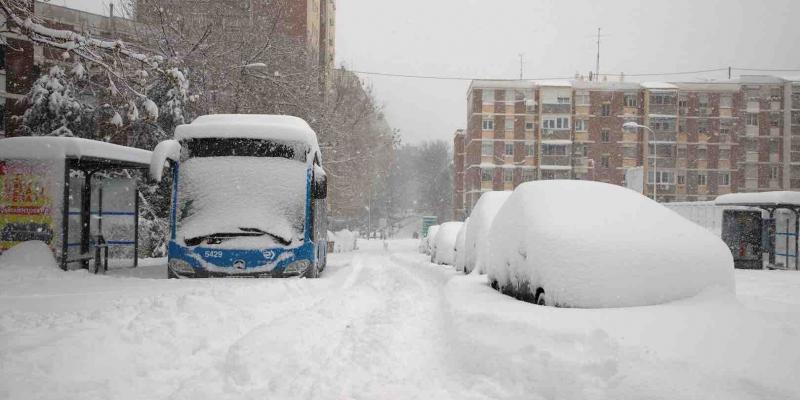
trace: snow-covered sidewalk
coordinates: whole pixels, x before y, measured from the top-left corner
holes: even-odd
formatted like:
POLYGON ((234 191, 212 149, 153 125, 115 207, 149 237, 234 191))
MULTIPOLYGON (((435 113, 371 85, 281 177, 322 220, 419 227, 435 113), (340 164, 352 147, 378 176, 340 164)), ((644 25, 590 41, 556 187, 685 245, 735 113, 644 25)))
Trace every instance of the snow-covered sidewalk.
POLYGON ((123 274, 163 277, 157 262, 138 271, 115 270, 105 277, 76 272, 13 276, 0 272, 0 398, 142 399, 341 398, 510 399, 566 398, 731 399, 800 398, 800 386, 795 376, 800 362, 800 273, 779 271, 740 271, 736 272, 738 298, 712 293, 667 305, 609 310, 583 310, 540 307, 500 295, 486 285, 485 277, 466 275, 429 263, 416 250, 416 240, 391 241, 387 253, 380 241, 360 242, 360 252, 331 255, 329 267, 318 280, 177 280, 134 278, 123 274))

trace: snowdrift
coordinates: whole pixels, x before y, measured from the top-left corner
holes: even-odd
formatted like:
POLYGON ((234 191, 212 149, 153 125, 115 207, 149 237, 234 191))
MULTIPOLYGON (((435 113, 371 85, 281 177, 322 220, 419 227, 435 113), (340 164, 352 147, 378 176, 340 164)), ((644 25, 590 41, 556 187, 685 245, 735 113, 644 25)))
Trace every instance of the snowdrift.
POLYGON ((512 192, 508 191, 496 191, 483 193, 470 214, 470 223, 467 229, 465 239, 465 273, 469 273, 476 269, 479 273, 484 273, 485 257, 487 251, 489 232, 492 222, 495 216, 512 192))
POLYGON ((734 288, 732 255, 726 245, 713 234, 657 203, 635 192, 615 185, 593 182, 556 180, 531 182, 520 185, 497 214, 490 232, 488 272, 490 282, 507 293, 526 300, 535 301, 540 288, 544 290, 543 300, 550 305, 587 308, 618 307, 652 305, 693 296, 710 287, 716 286, 732 293, 734 288))
POLYGON ((0 276, 2 280, 18 280, 22 278, 33 278, 59 274, 62 271, 58 268, 57 263, 51 250, 48 245, 41 241, 27 241, 19 244, 7 250, 0 255, 0 276))
POLYGON ((353 232, 349 230, 345 229, 340 231, 332 232, 328 231, 328 240, 334 242, 333 253, 339 253, 348 252, 356 250, 357 246, 356 246, 358 234, 357 232, 353 232))
POLYGON ((455 261, 455 248, 457 236, 463 224, 462 222, 446 222, 441 225, 436 235, 434 244, 432 248, 431 261, 437 264, 453 265, 455 261))

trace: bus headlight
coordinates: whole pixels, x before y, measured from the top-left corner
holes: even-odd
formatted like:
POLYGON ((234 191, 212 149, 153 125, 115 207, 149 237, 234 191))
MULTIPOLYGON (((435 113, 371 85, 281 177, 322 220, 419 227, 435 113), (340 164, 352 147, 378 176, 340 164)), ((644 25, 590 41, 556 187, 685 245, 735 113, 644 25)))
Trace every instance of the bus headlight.
POLYGON ((170 259, 168 262, 168 267, 174 272, 178 274, 186 275, 190 275, 195 273, 195 271, 189 263, 183 260, 177 259, 170 259))
POLYGON ((299 275, 297 276, 303 275, 310 266, 311 265, 310 261, 306 260, 299 260, 289 264, 285 269, 284 272, 285 275, 299 275))

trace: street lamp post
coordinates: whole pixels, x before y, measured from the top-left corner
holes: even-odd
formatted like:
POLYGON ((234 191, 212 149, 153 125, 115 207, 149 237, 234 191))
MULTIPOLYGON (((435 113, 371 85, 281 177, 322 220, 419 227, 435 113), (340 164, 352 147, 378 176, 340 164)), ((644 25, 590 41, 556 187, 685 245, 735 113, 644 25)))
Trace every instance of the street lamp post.
MULTIPOLYGON (((650 128, 648 126, 639 124, 635 122, 627 122, 623 124, 623 129, 633 130, 641 128, 646 130, 649 134, 645 139, 648 151, 649 156, 649 138, 653 137, 654 147, 653 151, 654 155, 654 162, 653 171, 654 175, 653 190, 653 200, 657 202, 657 186, 658 182, 657 167, 657 161, 658 157, 657 152, 657 140, 655 136, 655 132, 650 128)), ((646 178, 645 176, 645 182, 649 181, 649 171, 646 178)), ((645 163, 649 162, 646 158, 645 163)))

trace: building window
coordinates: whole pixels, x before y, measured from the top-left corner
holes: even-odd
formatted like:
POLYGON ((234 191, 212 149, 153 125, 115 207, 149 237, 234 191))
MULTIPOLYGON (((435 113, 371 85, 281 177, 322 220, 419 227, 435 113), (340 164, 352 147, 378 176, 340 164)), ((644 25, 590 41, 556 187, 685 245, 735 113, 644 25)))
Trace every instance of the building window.
POLYGON ((576 119, 575 122, 575 130, 578 132, 586 132, 588 127, 588 121, 584 119, 576 119))
POLYGON ((720 173, 720 185, 725 186, 729 186, 730 184, 730 173, 726 172, 722 172, 724 173, 720 173))
POLYGON ((611 114, 611 106, 609 103, 605 103, 601 105, 601 115, 604 116, 610 116, 611 114))
POLYGON ((529 157, 533 157, 534 155, 534 145, 532 144, 527 144, 525 145, 526 155, 529 157))
POLYGON ((746 124, 749 126, 758 126, 758 114, 756 113, 747 113, 746 120, 746 124))
POLYGON ((557 117, 555 118, 550 118, 542 120, 542 125, 543 129, 569 129, 569 117, 557 117))
POLYGON ((677 149, 677 158, 681 158, 683 159, 687 157, 687 148, 684 146, 679 146, 677 149))
POLYGON ((625 94, 624 97, 624 101, 625 107, 637 107, 638 99, 638 95, 636 94, 625 94))
POLYGON ((648 183, 652 184, 654 181, 654 176, 658 184, 668 184, 672 183, 673 173, 668 171, 662 171, 660 170, 655 172, 651 170, 648 174, 648 183))
POLYGON ((586 106, 590 105, 590 96, 587 94, 578 94, 580 95, 576 95, 576 105, 579 106, 586 106))
POLYGON ((505 143, 505 155, 508 156, 513 156, 514 152, 514 144, 512 143, 505 143))
POLYGON ((535 179, 535 172, 534 170, 526 169, 523 173, 523 180, 527 182, 536 180, 535 179))
POLYGON ((707 149, 705 148, 698 148, 697 151, 697 158, 700 160, 706 160, 707 158, 707 149))
POLYGON ((556 128, 561 129, 569 129, 569 118, 567 117, 559 117, 557 118, 556 119, 556 128))
POLYGON ((707 175, 704 173, 699 173, 697 176, 698 185, 701 186, 706 186, 707 184, 707 175))
POLYGON ((530 121, 526 121, 525 124, 525 129, 529 131, 533 131, 534 129, 534 122, 530 121))
POLYGON ((513 169, 509 168, 505 168, 503 171, 503 178, 505 183, 511 183, 513 180, 513 169))
POLYGON ((656 105, 674 105, 676 101, 676 96, 671 93, 653 93, 650 97, 650 103, 656 105))
POLYGON ((779 179, 779 168, 776 166, 771 166, 770 169, 770 180, 775 180, 779 179))
POLYGON ((481 169, 481 180, 484 182, 491 182, 493 179, 493 169, 481 169))
POLYGON ((686 176, 684 175, 677 175, 677 184, 680 185, 685 185, 686 181, 686 176))
POLYGON ((490 119, 484 119, 482 123, 482 129, 486 131, 489 131, 494 130, 494 120, 490 119))
POLYGON ((571 104, 570 98, 568 97, 557 97, 557 103, 560 104, 571 104))
POLYGON ((721 95, 720 98, 719 102, 720 104, 720 108, 732 108, 733 104, 733 100, 731 95, 721 95))
POLYGON ((653 118, 650 123, 651 129, 659 131, 674 131, 675 127, 676 120, 669 118, 653 118))
POLYGON ((482 144, 481 148, 481 152, 482 156, 492 156, 493 154, 493 143, 490 141, 483 141, 482 144))
POLYGON ((554 145, 542 144, 542 155, 549 155, 547 156, 556 155, 561 155, 559 156, 567 155, 567 146, 561 145, 554 145))
POLYGON ((513 132, 514 130, 514 120, 509 118, 505 120, 505 131, 508 132, 513 132))
POLYGON ((517 99, 515 99, 515 95, 516 91, 514 90, 505 90, 505 101, 508 102, 513 102, 517 99))
POLYGON ((485 104, 490 103, 494 103, 495 99, 494 94, 495 96, 494 90, 488 89, 484 89, 482 92, 482 102, 485 104))
POLYGON ((600 141, 604 143, 608 143, 610 140, 610 134, 609 130, 605 129, 604 128, 601 132, 600 141))
POLYGON ((601 156, 601 161, 600 163, 602 168, 609 168, 610 162, 610 155, 606 154, 605 154, 601 156))
POLYGON ((709 133, 710 129, 710 121, 706 119, 701 119, 699 120, 698 121, 698 133, 709 133))
POLYGON ((722 160, 729 160, 730 158, 730 149, 720 149, 719 152, 719 159, 722 160))

